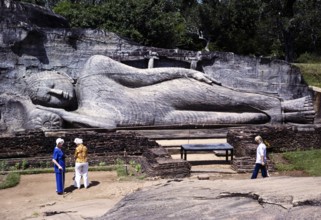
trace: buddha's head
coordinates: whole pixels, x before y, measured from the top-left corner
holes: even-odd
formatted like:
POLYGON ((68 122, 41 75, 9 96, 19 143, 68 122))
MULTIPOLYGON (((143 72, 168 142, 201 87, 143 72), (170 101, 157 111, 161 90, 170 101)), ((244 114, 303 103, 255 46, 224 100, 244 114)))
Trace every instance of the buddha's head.
POLYGON ((69 108, 76 103, 76 98, 72 78, 64 74, 54 71, 42 71, 44 72, 34 73, 29 76, 26 76, 25 79, 27 83, 27 92, 33 103, 49 107, 64 108, 69 108))

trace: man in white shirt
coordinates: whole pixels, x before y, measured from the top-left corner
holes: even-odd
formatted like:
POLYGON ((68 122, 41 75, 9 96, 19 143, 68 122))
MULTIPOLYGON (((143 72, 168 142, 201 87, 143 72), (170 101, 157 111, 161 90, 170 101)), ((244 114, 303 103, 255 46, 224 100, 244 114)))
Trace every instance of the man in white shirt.
POLYGON ((265 145, 261 136, 256 136, 255 139, 255 141, 259 144, 256 151, 256 159, 255 166, 251 179, 256 179, 259 171, 260 169, 263 178, 267 177, 266 160, 267 162, 266 153, 266 145, 265 145))

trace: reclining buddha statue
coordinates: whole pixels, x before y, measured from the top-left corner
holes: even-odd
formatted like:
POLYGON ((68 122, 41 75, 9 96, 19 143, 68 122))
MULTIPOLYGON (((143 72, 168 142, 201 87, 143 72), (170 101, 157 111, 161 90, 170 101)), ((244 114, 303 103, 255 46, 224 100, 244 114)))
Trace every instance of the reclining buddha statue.
POLYGON ((244 92, 225 87, 210 78, 202 72, 191 69, 169 67, 165 68, 138 69, 124 64, 102 55, 95 55, 88 59, 75 83, 69 76, 55 72, 42 72, 31 75, 25 79, 28 84, 27 92, 34 104, 40 109, 59 115, 63 121, 74 127, 87 127, 108 128, 142 126, 183 125, 246 124, 285 123, 289 122, 298 123, 313 123, 314 115, 312 100, 309 96, 291 100, 283 101, 276 97, 260 94, 244 92))

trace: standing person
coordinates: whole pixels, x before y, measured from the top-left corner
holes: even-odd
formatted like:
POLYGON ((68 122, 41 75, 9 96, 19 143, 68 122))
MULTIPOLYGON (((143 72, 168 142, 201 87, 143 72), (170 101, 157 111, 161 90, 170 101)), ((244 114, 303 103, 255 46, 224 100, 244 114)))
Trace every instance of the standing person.
POLYGON ((75 152, 74 156, 76 161, 75 166, 75 188, 76 186, 79 190, 80 189, 81 183, 80 184, 81 178, 82 177, 83 177, 84 187, 87 188, 88 188, 89 183, 88 182, 88 172, 87 151, 87 147, 83 145, 83 140, 79 138, 75 138, 74 142, 77 146, 75 150, 75 152))
POLYGON ((266 153, 266 145, 265 145, 261 136, 256 136, 255 139, 255 141, 259 144, 256 151, 256 159, 255 166, 251 179, 256 179, 259 171, 260 169, 263 178, 267 177, 266 160, 267 162, 266 153))
POLYGON ((60 138, 59 137, 56 141, 56 146, 53 153, 52 162, 54 163, 54 167, 56 179, 56 191, 58 195, 62 195, 64 191, 65 173, 65 155, 63 151, 62 152, 62 147, 64 143, 64 140, 60 138))

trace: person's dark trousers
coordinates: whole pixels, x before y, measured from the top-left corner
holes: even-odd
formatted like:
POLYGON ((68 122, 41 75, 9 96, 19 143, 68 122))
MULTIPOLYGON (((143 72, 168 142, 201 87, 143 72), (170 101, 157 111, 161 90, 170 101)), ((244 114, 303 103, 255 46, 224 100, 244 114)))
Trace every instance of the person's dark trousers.
POLYGON ((267 177, 267 173, 266 166, 261 165, 263 164, 256 163, 253 172, 251 179, 256 179, 258 174, 259 170, 261 170, 262 176, 263 178, 267 177))

